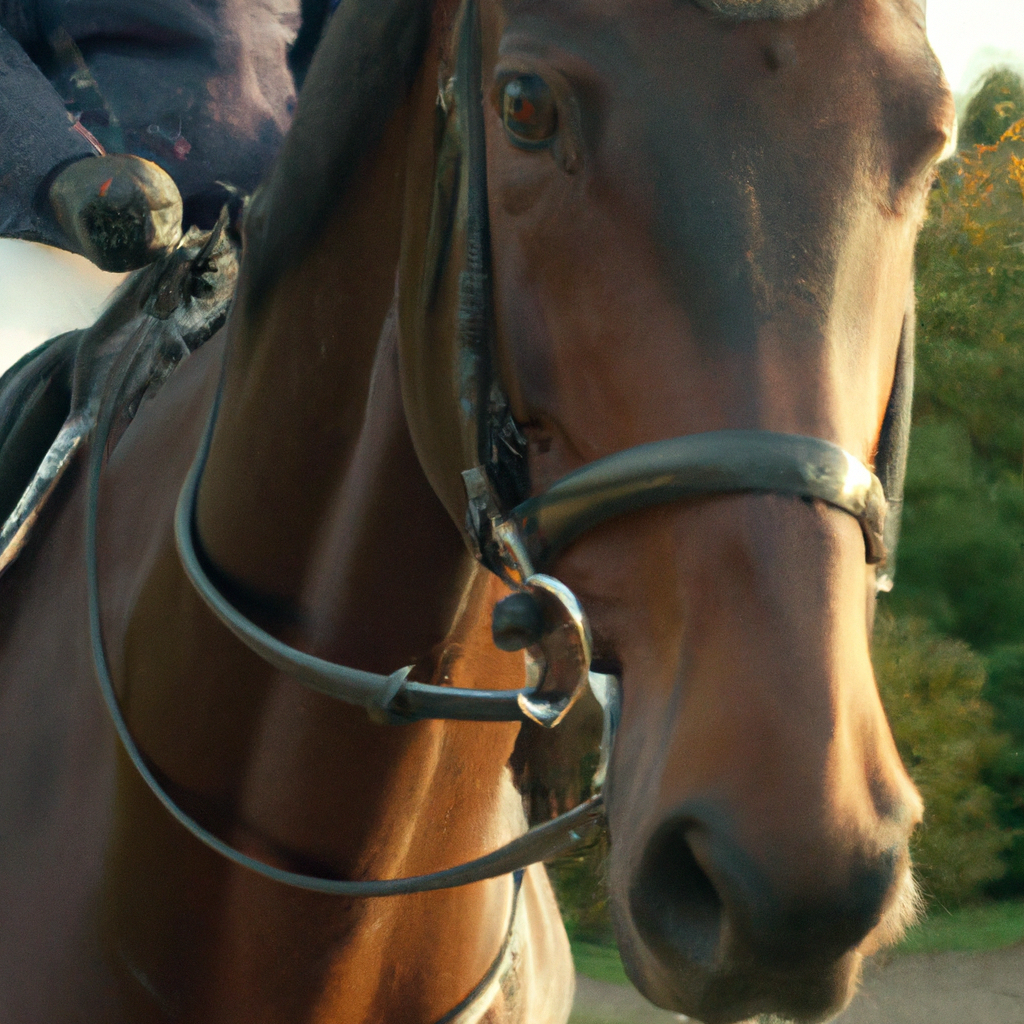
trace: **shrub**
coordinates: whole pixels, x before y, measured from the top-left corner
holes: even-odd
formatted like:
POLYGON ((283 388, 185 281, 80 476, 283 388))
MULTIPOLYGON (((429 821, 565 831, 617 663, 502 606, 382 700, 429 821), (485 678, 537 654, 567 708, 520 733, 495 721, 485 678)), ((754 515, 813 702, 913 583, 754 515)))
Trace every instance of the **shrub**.
POLYGON ((884 611, 877 618, 873 655, 880 688, 900 754, 926 802, 925 820, 912 841, 915 863, 925 896, 948 906, 979 899, 986 884, 1002 876, 1006 868, 999 855, 1010 845, 1011 835, 995 821, 995 794, 982 780, 982 773, 996 762, 1005 745, 1004 738, 993 730, 993 708, 981 697, 986 681, 984 661, 963 642, 939 635, 922 618, 897 618, 884 611))

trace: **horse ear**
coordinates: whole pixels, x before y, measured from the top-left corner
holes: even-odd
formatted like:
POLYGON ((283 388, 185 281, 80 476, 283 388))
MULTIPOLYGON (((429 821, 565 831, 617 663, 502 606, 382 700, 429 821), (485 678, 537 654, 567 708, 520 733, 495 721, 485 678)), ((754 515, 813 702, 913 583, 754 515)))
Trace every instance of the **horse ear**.
POLYGON ((386 127, 406 97, 420 67, 434 6, 432 0, 342 0, 313 58, 301 92, 295 118, 269 176, 248 207, 245 224, 246 254, 244 290, 246 301, 267 294, 274 281, 308 251, 344 194, 363 158, 380 142, 386 127))

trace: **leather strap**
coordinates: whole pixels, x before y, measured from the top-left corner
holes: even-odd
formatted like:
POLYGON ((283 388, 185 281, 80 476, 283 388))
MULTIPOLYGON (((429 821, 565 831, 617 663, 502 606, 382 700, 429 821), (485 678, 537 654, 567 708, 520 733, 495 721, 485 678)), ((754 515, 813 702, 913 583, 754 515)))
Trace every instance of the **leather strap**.
MULTIPOLYGON (((406 878, 364 881, 332 879, 278 868, 239 851, 204 827, 179 807, 163 787, 133 739, 118 702, 106 655, 101 622, 97 543, 98 500, 103 458, 115 412, 120 366, 114 366, 89 451, 85 516, 85 550, 90 638, 97 681, 122 746, 137 772, 170 815, 195 838, 227 859, 270 880, 305 890, 346 897, 381 897, 453 888, 506 874, 557 855, 594 833, 603 815, 603 799, 599 794, 571 811, 533 829, 490 854, 441 871, 406 878)), ((331 676, 373 706, 384 707, 385 694, 393 689, 397 674, 387 677, 331 665, 331 676), (376 680, 383 680, 388 690, 375 690, 376 680)), ((293 671, 292 666, 305 666, 302 681, 322 692, 330 692, 327 684, 320 685, 314 670, 321 659, 312 659, 264 634, 283 657, 283 671, 293 671)), ((252 636, 262 633, 254 624, 239 625, 240 638, 248 645, 258 642, 252 636)), ((217 407, 215 402, 200 456, 208 446, 217 407)), ((231 621, 247 622, 232 609, 231 621)), ((201 459, 197 459, 192 472, 201 471, 201 459)), ((188 508, 191 522, 191 504, 179 503, 179 509, 188 508)))
POLYGON ((867 563, 876 565, 885 558, 884 530, 886 498, 880 481, 866 466, 839 446, 819 438, 754 430, 726 430, 678 437, 631 448, 588 464, 558 481, 545 492, 518 505, 508 518, 516 525, 534 563, 542 566, 586 531, 607 520, 656 505, 696 496, 749 492, 775 493, 822 501, 852 515, 859 521, 864 535, 867 563))
POLYGON ((218 391, 201 444, 180 494, 175 515, 175 536, 181 564, 196 591, 216 617, 258 657, 316 691, 365 709, 373 720, 397 725, 429 718, 472 721, 528 721, 519 701, 520 694, 532 694, 531 690, 481 690, 438 686, 407 681, 410 665, 386 676, 326 661, 286 645, 237 611, 210 580, 196 547, 194 520, 198 489, 206 463, 221 399, 218 391))
POLYGON ((490 967, 481 980, 468 995, 434 1024, 460 1024, 479 1021, 488 1007, 504 977, 513 966, 514 940, 524 873, 522 869, 515 872, 513 876, 513 901, 508 927, 501 947, 490 967))

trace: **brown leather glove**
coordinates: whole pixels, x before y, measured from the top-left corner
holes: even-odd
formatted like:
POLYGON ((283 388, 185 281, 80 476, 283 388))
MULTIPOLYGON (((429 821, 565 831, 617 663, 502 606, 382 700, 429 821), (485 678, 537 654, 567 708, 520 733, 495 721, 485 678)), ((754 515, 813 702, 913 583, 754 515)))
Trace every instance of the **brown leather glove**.
POLYGON ((121 272, 142 267, 170 251, 181 238, 182 199, 172 178, 156 164, 133 155, 106 155, 76 161, 59 173, 49 189, 49 199, 57 220, 75 249, 103 270, 121 272))

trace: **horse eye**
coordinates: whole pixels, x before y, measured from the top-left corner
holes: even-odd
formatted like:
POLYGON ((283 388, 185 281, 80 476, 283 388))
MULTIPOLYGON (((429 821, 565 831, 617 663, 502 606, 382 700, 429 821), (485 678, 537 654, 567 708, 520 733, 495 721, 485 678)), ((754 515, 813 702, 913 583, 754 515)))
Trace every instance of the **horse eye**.
POLYGON ((557 130, 557 110, 555 101, 549 86, 539 76, 528 74, 515 77, 506 82, 502 90, 502 120, 513 142, 528 148, 541 147, 549 143, 557 130))

